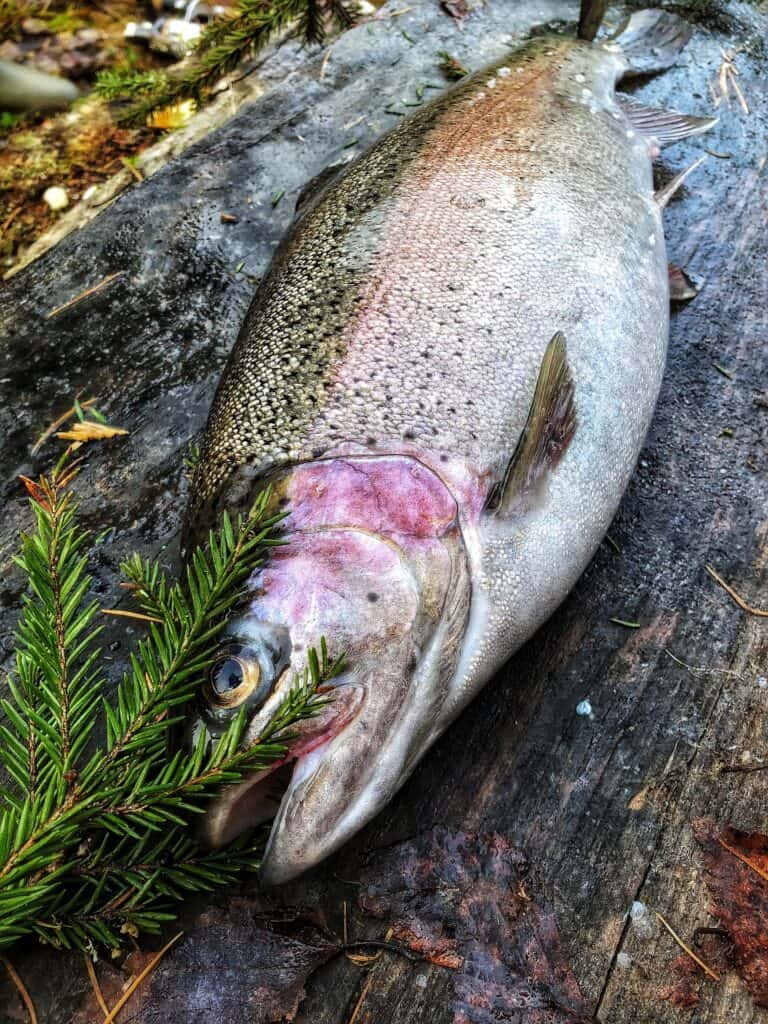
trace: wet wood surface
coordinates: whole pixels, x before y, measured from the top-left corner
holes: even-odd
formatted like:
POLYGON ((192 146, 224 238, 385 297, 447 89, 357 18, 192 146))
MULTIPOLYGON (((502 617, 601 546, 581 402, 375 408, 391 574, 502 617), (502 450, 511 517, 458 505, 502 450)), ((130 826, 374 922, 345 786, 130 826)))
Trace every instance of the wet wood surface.
MULTIPOLYGON (((743 612, 704 569, 709 564, 753 605, 768 605, 767 455, 768 303, 766 16, 743 4, 713 15, 698 5, 696 34, 680 66, 634 88, 645 101, 702 114, 710 112, 724 50, 734 46, 748 114, 733 95, 712 134, 665 151, 658 170, 665 181, 706 148, 712 153, 665 214, 669 254, 702 288, 695 300, 674 310, 668 370, 648 442, 607 540, 564 605, 449 730, 388 808, 341 853, 288 891, 260 896, 251 885, 239 896, 185 908, 183 939, 119 1019, 139 1021, 269 1021, 296 1009, 295 1021, 317 1024, 599 1020, 607 1024, 752 1024, 766 1019, 733 964, 692 982, 696 1006, 678 1006, 679 947, 655 915, 659 912, 688 946, 697 927, 718 925, 692 824, 703 817, 741 830, 768 832, 768 770, 740 770, 768 765, 768 620, 743 612), (417 962, 386 950, 365 965, 335 954, 341 941, 395 936, 418 945, 401 921, 427 911, 394 893, 393 879, 421 856, 439 873, 442 851, 463 834, 462 849, 488 850, 488 833, 506 858, 525 857, 525 873, 494 875, 496 887, 516 878, 516 902, 497 904, 512 923, 497 943, 512 949, 523 922, 534 932, 540 983, 560 994, 549 1006, 485 1004, 476 991, 501 984, 477 951, 492 933, 464 904, 483 900, 482 870, 440 935, 467 962, 475 957, 475 1003, 459 992, 457 964, 435 953, 432 931, 417 962), (325 938, 286 937, 297 974, 260 974, 265 939, 287 903, 325 938), (586 700, 592 715, 576 714, 586 700)), ((90 453, 80 487, 86 520, 98 531, 111 528, 93 553, 101 601, 119 602, 117 562, 132 550, 164 551, 172 564, 186 492, 183 456, 201 428, 215 383, 253 289, 286 225, 297 190, 355 138, 358 149, 397 120, 384 112, 438 77, 435 52, 447 48, 472 68, 496 57, 527 25, 576 16, 573 4, 496 4, 471 14, 462 31, 431 2, 362 26, 336 42, 327 61, 310 63, 188 153, 125 195, 88 226, 7 283, 0 298, 0 456, 5 508, 0 530, 0 640, 9 659, 22 582, 9 560, 28 515, 16 477, 49 464, 54 448, 33 459, 29 450, 43 427, 79 393, 96 395, 110 420, 131 429, 130 438, 90 453), (119 277, 52 317, 51 311, 114 273, 119 277), (221 212, 237 215, 238 224, 221 224, 221 212)), ((25 947, 13 954, 44 1022, 99 1021, 82 959, 25 947)), ((26 1019, 10 983, 0 977, 0 1022, 26 1019)), ((131 630, 112 625, 116 672, 131 630)), ((99 964, 106 988, 117 993, 126 975, 99 964)), ((463 891, 467 875, 453 858, 451 892, 463 891)), ((698 951, 703 960, 720 958, 709 935, 698 951)), ((270 938, 272 967, 287 949, 270 938)), ((531 971, 523 955, 504 975, 531 971)))

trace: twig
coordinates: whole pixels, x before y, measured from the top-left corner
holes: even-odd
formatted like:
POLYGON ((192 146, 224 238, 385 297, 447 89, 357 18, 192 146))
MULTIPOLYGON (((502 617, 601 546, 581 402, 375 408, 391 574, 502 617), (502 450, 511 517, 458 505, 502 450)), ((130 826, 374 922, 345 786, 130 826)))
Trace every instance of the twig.
POLYGON ((136 976, 122 995, 107 1013, 102 1024, 113 1024, 116 1016, 142 982, 151 972, 170 948, 183 936, 184 932, 179 932, 164 946, 141 972, 136 976))
POLYGON ((138 183, 144 182, 144 176, 139 168, 132 163, 129 158, 121 157, 120 161, 124 167, 128 170, 138 183))
POLYGON ((718 837, 717 842, 725 849, 751 869, 761 878, 768 881, 768 872, 759 867, 747 857, 718 837))
POLYGON ((721 937, 732 944, 733 940, 729 932, 722 928, 701 926, 695 929, 693 935, 693 943, 696 947, 700 947, 702 936, 707 935, 721 937))
POLYGON ((359 940, 361 941, 346 942, 339 947, 339 953, 345 953, 362 948, 372 948, 389 951, 402 956, 412 962, 417 962, 423 958, 398 944, 382 940, 359 940))
POLYGON ((108 615, 131 618, 146 621, 158 623, 162 623, 164 621, 160 618, 142 613, 125 610, 101 608, 101 612, 108 615))
POLYGON ((31 998, 22 980, 9 960, 4 955, 0 958, 11 980, 18 991, 28 1013, 30 1024, 38 1024, 38 1020, 35 1008, 31 998))
POLYGON ((354 1008, 352 1014, 347 1023, 348 1024, 355 1024, 358 1015, 363 1003, 366 998, 373 981, 374 973, 369 973, 368 977, 354 1008))
MULTIPOLYGON (((41 448, 44 443, 65 423, 77 412, 76 407, 73 406, 60 416, 52 423, 46 429, 37 440, 31 450, 31 454, 36 454, 41 448)), ((79 403, 81 409, 85 410, 90 408, 96 404, 96 398, 91 398, 79 403)))
POLYGON ((5 232, 21 210, 23 204, 20 204, 13 208, 0 226, 0 231, 5 232))
POLYGON ((700 667, 691 666, 672 653, 666 646, 662 651, 666 654, 675 662, 693 675, 720 674, 732 676, 738 679, 742 678, 741 674, 732 669, 700 667))
POLYGON ((748 773, 768 770, 768 764, 755 765, 733 764, 724 764, 719 769, 720 773, 748 773))
POLYGON ((726 592, 741 609, 750 614, 760 617, 768 617, 768 610, 755 608, 751 606, 731 587, 726 583, 710 565, 705 565, 705 569, 709 574, 726 592))
POLYGON ((123 275, 126 271, 120 270, 107 276, 95 285, 83 291, 61 305, 55 308, 47 314, 47 319, 50 319, 66 309, 78 303, 85 298, 98 292, 104 288, 115 279, 123 275))
POLYGON ((87 970, 94 994, 100 1008, 105 1015, 109 1016, 109 1009, 104 998, 95 970, 91 956, 87 953, 83 953, 87 970))
POLYGON ((654 911, 655 915, 664 927, 683 951, 692 958, 694 962, 698 964, 707 975, 716 981, 720 980, 719 975, 715 972, 688 947, 671 927, 660 913, 654 911))

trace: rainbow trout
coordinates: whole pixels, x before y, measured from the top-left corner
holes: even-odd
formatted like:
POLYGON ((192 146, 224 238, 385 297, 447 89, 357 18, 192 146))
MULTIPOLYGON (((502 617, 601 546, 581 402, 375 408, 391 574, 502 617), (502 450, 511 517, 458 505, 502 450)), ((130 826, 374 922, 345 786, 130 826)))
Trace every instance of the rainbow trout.
POLYGON ((285 697, 310 648, 324 635, 332 652, 346 652, 349 669, 334 681, 334 700, 319 719, 305 722, 282 768, 228 788, 206 814, 204 837, 215 846, 276 814, 261 871, 265 884, 285 881, 316 864, 348 839, 387 803, 435 740, 496 671, 557 607, 587 565, 617 509, 646 434, 660 387, 667 346, 669 289, 661 209, 671 189, 654 195, 651 159, 660 146, 705 130, 714 122, 641 106, 615 93, 616 82, 633 67, 669 66, 690 34, 687 25, 670 14, 646 10, 608 42, 540 37, 467 79, 403 122, 342 171, 329 173, 301 198, 297 219, 258 290, 213 402, 193 493, 190 536, 228 510, 244 509, 267 483, 287 513, 285 541, 250 581, 247 603, 226 628, 222 648, 191 715, 189 735, 217 734, 244 705, 250 718, 245 742, 253 742, 285 697), (273 799, 277 778, 286 786, 278 807, 273 799))

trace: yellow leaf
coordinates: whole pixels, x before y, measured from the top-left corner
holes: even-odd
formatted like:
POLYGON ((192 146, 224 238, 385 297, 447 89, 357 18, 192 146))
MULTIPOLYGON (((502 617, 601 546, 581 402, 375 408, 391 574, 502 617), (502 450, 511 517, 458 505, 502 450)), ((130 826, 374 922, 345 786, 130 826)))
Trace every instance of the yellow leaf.
POLYGON ((128 434, 127 430, 92 421, 78 421, 73 424, 69 430, 56 432, 56 436, 62 439, 80 443, 111 438, 128 434))
POLYGON ((146 121, 148 127, 161 130, 171 130, 181 127, 189 120, 196 110, 195 100, 189 99, 166 107, 149 114, 146 121))

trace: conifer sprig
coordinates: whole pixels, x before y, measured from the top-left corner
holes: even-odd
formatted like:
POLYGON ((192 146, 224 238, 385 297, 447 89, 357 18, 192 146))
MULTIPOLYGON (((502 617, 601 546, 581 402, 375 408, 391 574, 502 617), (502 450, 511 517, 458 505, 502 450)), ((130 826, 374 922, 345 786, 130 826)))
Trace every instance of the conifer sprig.
POLYGON ((194 750, 167 754, 168 735, 212 660, 223 620, 240 597, 243 584, 274 540, 277 519, 268 513, 268 495, 263 495, 246 516, 224 522, 193 555, 182 581, 171 581, 156 562, 135 556, 122 566, 132 592, 154 618, 112 700, 104 698, 96 603, 88 598, 87 533, 79 526, 70 486, 78 469, 64 459, 51 476, 28 484, 36 529, 24 537, 18 562, 30 583, 17 632, 17 663, 2 707, 6 721, 0 727, 0 757, 12 783, 0 792, 0 949, 29 934, 63 947, 119 946, 127 935, 158 931, 174 914, 174 905, 186 894, 227 885, 258 865, 260 844, 248 836, 222 852, 199 848, 190 824, 222 785, 236 782, 285 758, 295 724, 318 713, 328 698, 317 690, 342 670, 342 660, 331 661, 323 640, 255 745, 240 747, 248 722, 241 712, 214 744, 202 736, 194 750), (106 725, 106 744, 93 751, 95 723, 102 708, 106 725))
POLYGON ((138 72, 113 70, 99 73, 95 92, 108 101, 129 99, 133 101, 118 117, 125 124, 143 125, 150 113, 190 100, 200 101, 206 97, 221 78, 235 69, 242 60, 264 48, 276 34, 295 24, 297 32, 308 42, 322 42, 329 26, 348 27, 353 21, 353 5, 343 0, 238 0, 232 13, 215 20, 203 31, 195 46, 189 64, 178 73, 138 72))

